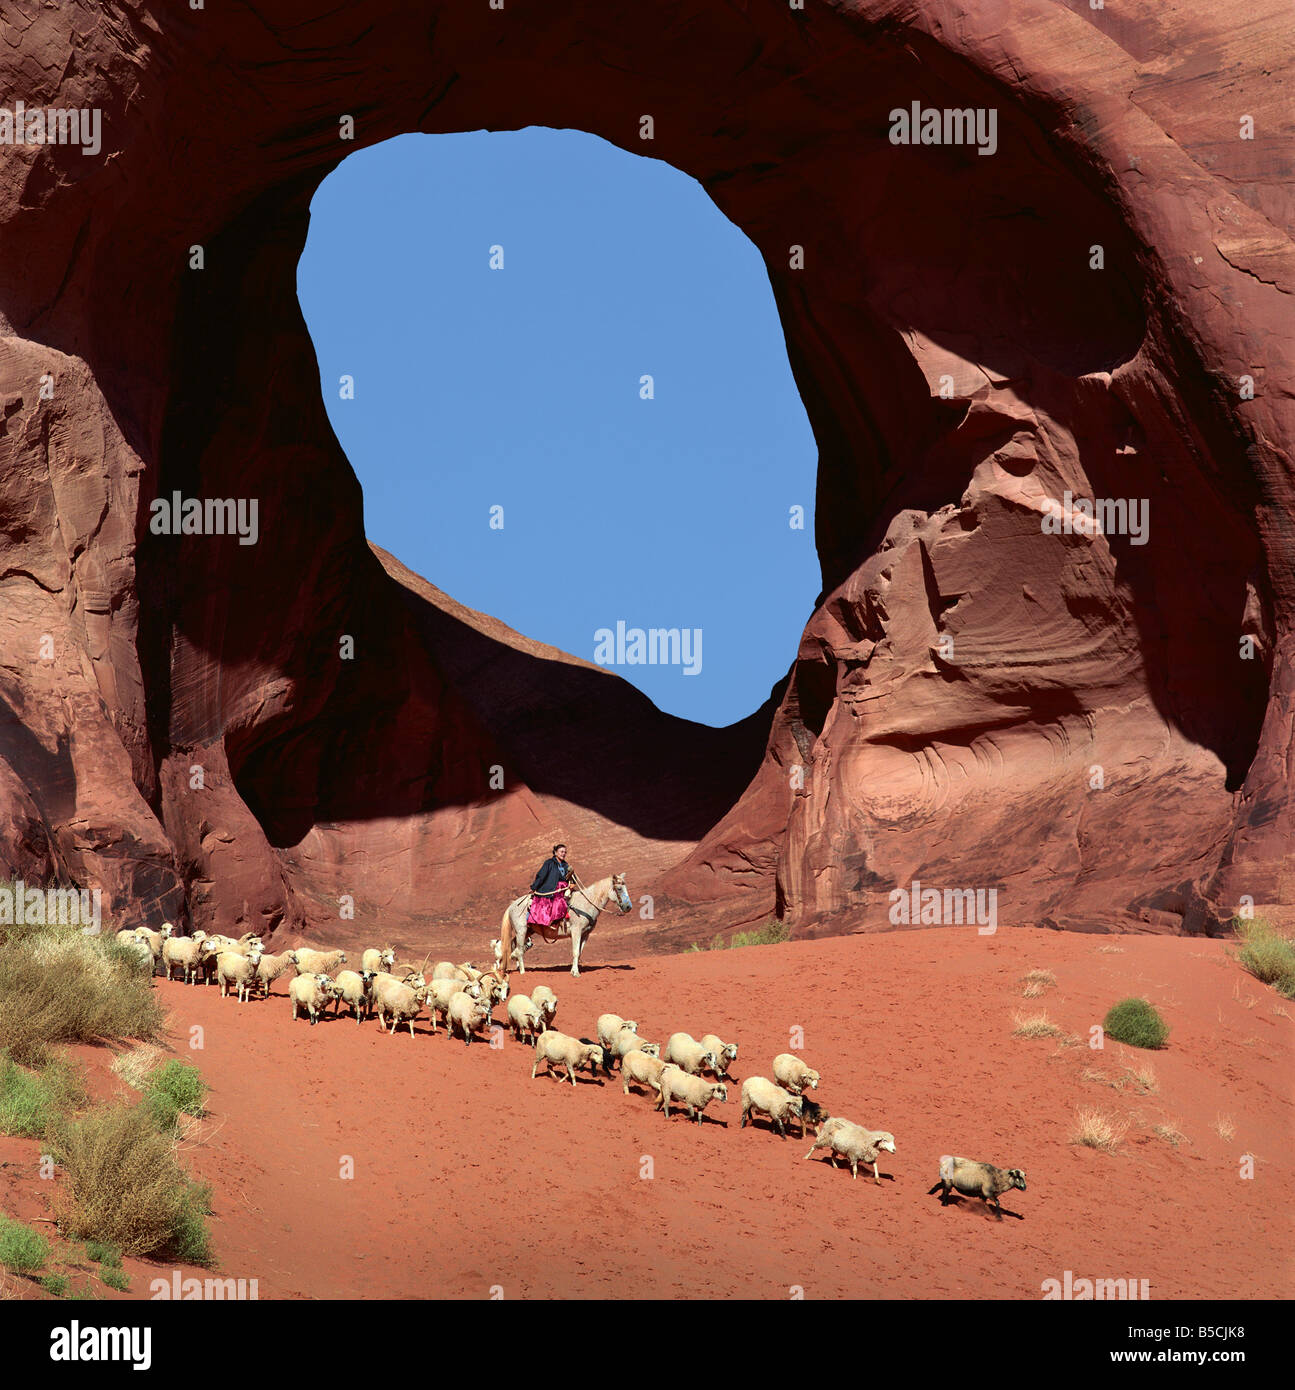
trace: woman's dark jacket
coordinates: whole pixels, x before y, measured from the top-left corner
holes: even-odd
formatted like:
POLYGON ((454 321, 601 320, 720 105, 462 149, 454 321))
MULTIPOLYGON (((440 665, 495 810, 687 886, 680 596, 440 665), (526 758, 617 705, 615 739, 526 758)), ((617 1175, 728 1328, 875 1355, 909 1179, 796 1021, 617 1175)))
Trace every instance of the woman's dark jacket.
POLYGON ((531 885, 531 892, 550 894, 568 879, 571 870, 569 864, 552 857, 544 862, 531 885))

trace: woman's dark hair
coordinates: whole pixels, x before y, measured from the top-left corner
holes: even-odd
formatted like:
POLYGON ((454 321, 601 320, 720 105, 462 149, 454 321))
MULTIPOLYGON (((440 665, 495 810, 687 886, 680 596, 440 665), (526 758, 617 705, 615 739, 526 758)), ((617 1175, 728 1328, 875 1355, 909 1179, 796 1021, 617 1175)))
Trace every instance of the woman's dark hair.
POLYGON ((552 848, 552 855, 556 856, 558 850, 566 848, 566 845, 562 843, 557 843, 552 848))

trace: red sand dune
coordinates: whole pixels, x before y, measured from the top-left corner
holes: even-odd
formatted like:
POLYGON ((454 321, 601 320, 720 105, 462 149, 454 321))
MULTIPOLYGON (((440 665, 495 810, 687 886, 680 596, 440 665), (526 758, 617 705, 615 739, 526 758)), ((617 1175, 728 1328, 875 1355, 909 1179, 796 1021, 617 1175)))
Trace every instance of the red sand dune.
MULTIPOLYGON (((215 990, 161 983, 177 1047, 186 1052, 189 1027, 203 1025, 205 1047, 190 1053, 212 1085, 211 1114, 189 1156, 198 1173, 216 1185, 214 1235, 223 1275, 258 1279, 261 1297, 489 1298, 495 1285, 509 1298, 654 1296, 786 1298, 797 1284, 808 1298, 1040 1298, 1042 1281, 1065 1276, 1149 1279, 1152 1299, 1289 1297, 1295 1284, 1290 1210, 1292 1007, 1238 969, 1216 940, 1001 929, 994 937, 933 928, 859 939, 845 938, 606 964, 574 980, 554 963, 514 979, 514 988, 546 982, 559 993, 558 1026, 587 1037, 604 1009, 636 1017, 646 1038, 714 1030, 742 1045, 734 1075, 766 1074, 796 1024, 804 1028, 804 1056, 824 1073, 820 1098, 830 1109, 896 1134, 897 1154, 882 1159, 883 1187, 804 1158, 809 1142, 739 1127, 738 1087, 697 1126, 680 1116, 666 1123, 647 1098, 581 1076, 576 1087, 530 1077, 531 1050, 508 1039, 501 1050, 431 1038, 423 1022, 413 1039, 344 1020, 293 1025, 286 997, 241 1007, 215 990), (1026 1169, 1030 1190, 1003 1199, 1022 1219, 995 1220, 972 1201, 945 1208, 928 1191, 946 1151, 1026 1169), (1168 1049, 1155 1054, 1086 1046, 1089 1028, 1123 995, 1146 994, 1174 1026, 1168 1049), (1128 1123, 1127 1137, 1113 1156, 1068 1143, 1076 1106, 1089 1103, 1128 1123), (1080 1079, 1086 1068, 1116 1076, 1133 1060, 1154 1066, 1159 1090, 1144 1096, 1080 1079), (1082 1045, 1012 1038, 1013 1014, 1042 1008, 1082 1045), (1053 970, 1058 984, 1039 1002, 1022 999, 1020 977, 1034 966, 1053 970), (1186 1136, 1177 1149, 1151 1131, 1163 1123, 1186 1136), (1238 1176, 1245 1151, 1256 1155, 1253 1180, 1238 1176), (1236 1126, 1228 1143, 1214 1129, 1220 1115, 1236 1126)), ((539 947, 533 959, 558 962, 561 947, 539 947)))

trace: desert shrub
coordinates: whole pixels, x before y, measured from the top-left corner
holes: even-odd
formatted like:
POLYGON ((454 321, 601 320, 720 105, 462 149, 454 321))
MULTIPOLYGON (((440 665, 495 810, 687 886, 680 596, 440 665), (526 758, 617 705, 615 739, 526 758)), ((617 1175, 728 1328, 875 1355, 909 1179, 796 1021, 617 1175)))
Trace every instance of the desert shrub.
POLYGON ((790 927, 787 923, 774 920, 760 928, 735 933, 730 942, 731 947, 738 948, 747 946, 777 944, 787 941, 790 935, 790 927))
POLYGON ((51 1146, 66 1172, 54 1199, 54 1213, 65 1230, 82 1240, 113 1244, 129 1255, 169 1254, 196 1264, 204 1262, 197 1255, 211 1256, 202 1216, 210 1201, 210 1191, 192 1182, 177 1159, 174 1135, 160 1132, 147 1101, 133 1106, 117 1104, 97 1107, 78 1120, 59 1120, 50 1132, 51 1146))
POLYGON ((24 1137, 41 1138, 56 1115, 82 1102, 84 1098, 84 1090, 79 1073, 71 1063, 60 1059, 51 1060, 37 1071, 21 1067, 6 1053, 0 1051, 0 1132, 24 1137))
POLYGON ((42 1267, 49 1255, 49 1243, 37 1232, 30 1227, 4 1217, 0 1217, 0 1264, 17 1273, 32 1273, 42 1267))
POLYGON ((100 1276, 102 1282, 110 1288, 120 1292, 128 1292, 130 1287, 130 1280, 123 1270, 117 1267, 109 1267, 101 1269, 100 1276))
POLYGON ((55 1298, 65 1298, 68 1293, 70 1281, 66 1275, 53 1273, 43 1276, 39 1281, 42 1287, 55 1298))
POLYGON ((146 1103, 159 1128, 168 1131, 174 1129, 181 1113, 197 1116, 203 1114, 203 1104, 208 1088, 195 1065, 172 1059, 150 1073, 145 1082, 146 1103))
POLYGON ((159 1030, 164 1016, 145 969, 111 937, 85 935, 77 927, 0 927, 0 1045, 19 1065, 37 1066, 48 1060, 50 1044, 150 1038, 159 1030))
POLYGON ((1155 1049, 1163 1047, 1170 1033, 1169 1027, 1149 1002, 1139 998, 1126 998, 1112 1006, 1105 1018, 1103 1025, 1106 1035, 1126 1044, 1142 1048, 1155 1049))
POLYGON ((1295 944, 1290 937, 1278 931, 1265 919, 1257 918, 1249 921, 1234 917, 1232 924, 1235 936, 1242 946, 1236 957, 1242 966, 1257 979, 1276 988, 1281 995, 1287 998, 1295 998, 1295 944))
POLYGON ((1015 1013, 1013 1036, 1027 1038, 1061 1036, 1062 1030, 1049 1016, 1045 1010, 1032 1014, 1015 1013))
POLYGON ((704 946, 694 942, 688 947, 688 952, 712 951, 756 945, 778 944, 789 940, 790 928, 788 924, 775 919, 762 927, 746 931, 736 932, 728 938, 721 932, 714 935, 708 945, 704 946))

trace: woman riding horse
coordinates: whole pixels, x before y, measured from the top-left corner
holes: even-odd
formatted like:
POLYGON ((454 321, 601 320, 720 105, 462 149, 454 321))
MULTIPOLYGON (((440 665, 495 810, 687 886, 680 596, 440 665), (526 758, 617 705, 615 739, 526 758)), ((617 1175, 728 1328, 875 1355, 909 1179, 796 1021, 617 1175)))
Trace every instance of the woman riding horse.
POLYGON ((567 850, 565 844, 555 844, 551 857, 545 861, 537 873, 531 885, 532 898, 526 926, 551 927, 568 916, 568 896, 572 869, 566 861, 567 850))

